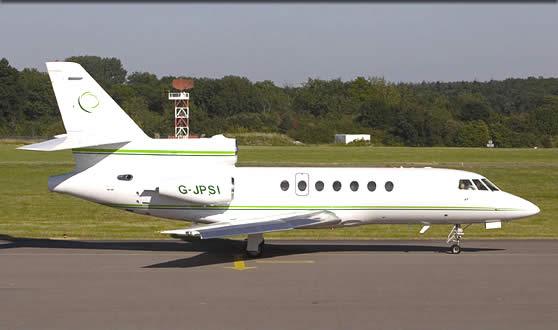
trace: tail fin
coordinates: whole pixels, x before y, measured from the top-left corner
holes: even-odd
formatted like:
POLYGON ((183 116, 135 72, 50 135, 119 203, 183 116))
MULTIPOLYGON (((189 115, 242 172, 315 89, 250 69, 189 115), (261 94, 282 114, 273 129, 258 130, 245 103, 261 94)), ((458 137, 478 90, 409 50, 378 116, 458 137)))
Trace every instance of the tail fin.
POLYGON ((50 62, 46 64, 67 134, 63 137, 40 144, 26 146, 21 149, 36 150, 57 150, 113 143, 127 142, 140 138, 146 138, 145 134, 141 129, 116 103, 83 68, 80 64, 69 62, 50 62))
POLYGON ((137 125, 98 84, 84 69, 80 64, 69 62, 50 62, 46 64, 65 127, 68 134, 75 132, 87 132, 97 135, 125 135, 130 137, 145 136, 143 132, 137 125))

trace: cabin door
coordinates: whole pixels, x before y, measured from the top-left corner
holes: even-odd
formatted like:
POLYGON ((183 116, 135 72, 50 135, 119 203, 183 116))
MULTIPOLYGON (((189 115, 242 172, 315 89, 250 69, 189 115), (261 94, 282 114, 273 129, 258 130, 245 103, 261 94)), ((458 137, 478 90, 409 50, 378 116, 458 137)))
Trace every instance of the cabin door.
POLYGON ((304 196, 308 195, 309 191, 309 174, 307 173, 296 173, 295 178, 295 189, 296 195, 300 196, 304 196))

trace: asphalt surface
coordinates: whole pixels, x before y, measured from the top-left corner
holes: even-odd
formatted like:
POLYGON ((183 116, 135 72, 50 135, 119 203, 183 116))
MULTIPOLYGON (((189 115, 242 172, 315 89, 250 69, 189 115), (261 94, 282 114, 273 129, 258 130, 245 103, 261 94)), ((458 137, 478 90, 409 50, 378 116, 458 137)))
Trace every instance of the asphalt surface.
POLYGON ((0 329, 347 329, 557 329, 558 323, 558 240, 466 241, 461 255, 447 254, 444 241, 267 241, 265 256, 259 259, 242 259, 240 242, 221 240, 188 243, 177 241, 145 242, 109 242, 17 239, 0 235, 0 329))

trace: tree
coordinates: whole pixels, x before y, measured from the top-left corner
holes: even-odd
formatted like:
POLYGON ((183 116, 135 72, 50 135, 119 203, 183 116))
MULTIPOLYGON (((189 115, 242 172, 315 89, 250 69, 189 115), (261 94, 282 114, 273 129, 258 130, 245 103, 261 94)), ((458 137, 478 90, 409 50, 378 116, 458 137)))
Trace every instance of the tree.
POLYGON ((19 75, 17 69, 11 67, 7 59, 3 58, 0 61, 0 125, 3 125, 13 132, 16 128, 18 119, 22 118, 21 100, 18 83, 19 75))
POLYGON ((554 146, 554 142, 552 137, 549 135, 544 135, 542 141, 542 146, 546 148, 552 148, 554 146))
POLYGON ((263 107, 262 112, 278 112, 282 114, 288 112, 291 108, 292 105, 291 98, 286 92, 285 89, 278 87, 271 81, 267 80, 267 81, 258 82, 253 85, 257 91, 257 95, 263 99, 261 103, 263 107))
POLYGON ((126 76, 127 72, 124 68, 120 60, 116 58, 104 58, 97 56, 75 56, 66 58, 66 61, 71 62, 75 62, 81 64, 84 68, 103 88, 107 89, 116 84, 123 84, 126 80, 126 76))
POLYGON ((243 129, 247 131, 261 131, 264 125, 260 114, 256 113, 248 113, 245 112, 235 115, 229 117, 227 121, 228 131, 243 131, 243 129))
POLYGON ((403 116, 400 116, 396 123, 394 128, 390 131, 392 135, 400 138, 404 141, 406 145, 415 146, 420 145, 419 138, 419 133, 416 126, 408 119, 403 116))
POLYGON ((19 89, 22 96, 22 100, 21 109, 27 120, 35 120, 39 118, 45 119, 49 117, 60 118, 56 101, 49 77, 46 73, 40 72, 35 69, 25 69, 19 73, 19 89))
POLYGON ((534 110, 532 117, 533 117, 535 127, 544 135, 558 135, 558 96, 548 97, 545 100, 543 105, 534 110))
POLYGON ((110 96, 115 100, 115 102, 121 106, 125 101, 134 97, 138 95, 138 94, 134 88, 128 85, 120 84, 116 85, 114 85, 109 91, 110 96))
POLYGON ((292 113, 284 113, 280 118, 280 123, 278 127, 280 132, 282 133, 286 133, 290 130, 294 128, 296 128, 297 124, 295 119, 292 113))
POLYGON ((333 130, 324 123, 317 123, 310 121, 306 121, 308 122, 301 123, 299 128, 295 130, 290 131, 290 135, 295 139, 307 143, 331 143, 334 138, 333 130))
POLYGON ((160 133, 161 117, 155 113, 150 111, 144 98, 140 96, 135 96, 127 99, 123 102, 122 107, 137 124, 143 129, 145 133, 153 137, 156 134, 160 133))
MULTIPOLYGON (((484 146, 488 139, 492 139, 500 147, 556 146, 558 135, 558 78, 507 79, 502 81, 475 82, 389 83, 382 78, 358 77, 351 81, 310 79, 300 86, 278 86, 271 81, 252 82, 245 77, 227 76, 218 79, 194 77, 195 85, 191 92, 191 128, 193 133, 210 135, 235 131, 281 132, 301 141, 311 143, 330 143, 335 133, 370 133, 376 144, 426 146, 484 146)), ((150 136, 159 133, 163 136, 173 135, 173 104, 167 100, 165 92, 171 88, 172 76, 159 78, 150 72, 134 72, 127 77, 120 59, 94 56, 79 56, 66 59, 80 63, 137 122, 150 136)), ((10 66, 5 58, 0 63, 0 135, 49 135, 60 133, 63 129, 48 74, 32 69, 18 70, 10 66)))
POLYGON ((487 125, 482 121, 471 121, 463 124, 458 131, 456 137, 456 145, 464 147, 480 147, 485 146, 489 138, 489 131, 487 125))
POLYGON ((322 117, 330 113, 335 113, 350 112, 353 110, 347 90, 346 85, 339 79, 327 81, 316 79, 309 79, 304 85, 296 90, 293 101, 293 111, 301 113, 309 113, 316 117, 322 117))
POLYGON ((481 120, 486 121, 489 119, 491 111, 490 107, 486 101, 481 95, 475 94, 466 94, 458 97, 459 107, 459 118, 465 121, 470 121, 481 120))
POLYGON ((171 86, 169 83, 165 89, 155 74, 144 72, 134 72, 127 77, 127 85, 131 87, 136 93, 136 94, 144 97, 150 110, 154 112, 162 113, 163 109, 163 104, 169 102, 166 97, 165 90, 170 90, 171 86))
POLYGON ((362 125, 373 128, 388 128, 392 126, 395 120, 397 113, 397 109, 383 101, 378 99, 374 99, 363 103, 360 107, 359 114, 356 120, 362 125))

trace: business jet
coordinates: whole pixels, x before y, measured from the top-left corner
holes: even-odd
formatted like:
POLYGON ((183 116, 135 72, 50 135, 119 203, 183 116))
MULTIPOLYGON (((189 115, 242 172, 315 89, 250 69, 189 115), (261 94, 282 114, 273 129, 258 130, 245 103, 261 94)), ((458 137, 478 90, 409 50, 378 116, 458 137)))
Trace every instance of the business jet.
POLYGON ((539 208, 531 202, 503 191, 482 175, 461 170, 430 168, 349 168, 321 167, 236 167, 237 149, 235 140, 220 135, 197 139, 153 139, 147 136, 79 64, 68 62, 50 62, 47 67, 66 132, 50 140, 21 147, 26 150, 51 151, 71 149, 75 160, 75 169, 70 173, 49 177, 48 186, 50 191, 67 194, 108 206, 140 214, 193 222, 190 227, 162 232, 176 238, 188 240, 247 235, 246 252, 253 257, 261 255, 264 244, 264 233, 297 229, 334 228, 374 224, 422 224, 422 234, 435 224, 453 224, 447 240, 451 253, 459 254, 465 227, 471 224, 484 224, 487 229, 501 228, 502 222, 539 214, 539 208))

